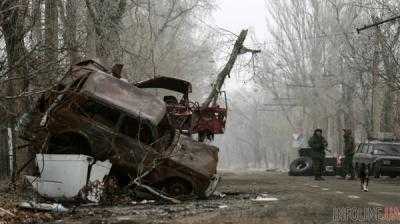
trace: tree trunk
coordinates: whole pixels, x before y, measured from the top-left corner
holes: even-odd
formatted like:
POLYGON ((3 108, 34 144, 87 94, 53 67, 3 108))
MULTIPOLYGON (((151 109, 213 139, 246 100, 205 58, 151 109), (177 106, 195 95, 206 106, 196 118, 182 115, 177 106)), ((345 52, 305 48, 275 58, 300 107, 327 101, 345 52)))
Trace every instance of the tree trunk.
POLYGON ((58 2, 60 14, 64 29, 63 32, 64 43, 68 53, 69 63, 71 65, 75 64, 80 61, 80 57, 78 49, 77 38, 77 28, 78 6, 78 0, 67 0, 64 8, 63 0, 59 0, 58 2))
POLYGON ((104 66, 110 69, 114 64, 122 64, 123 60, 123 51, 121 42, 122 19, 126 9, 127 0, 111 1, 101 1, 85 0, 87 11, 93 25, 95 37, 95 42, 96 54, 99 59, 104 66))
POLYGON ((47 68, 48 68, 44 83, 48 85, 51 84, 51 80, 56 76, 54 76, 58 71, 58 16, 57 1, 53 0, 45 0, 45 53, 46 61, 48 64, 47 68))
POLYGON ((32 38, 34 43, 33 44, 35 47, 40 48, 42 47, 42 42, 43 38, 42 31, 42 12, 41 8, 43 1, 44 0, 33 0, 32 3, 32 16, 33 21, 32 34, 33 38, 32 38))
MULTIPOLYGON (((2 18, 0 20, 2 21, 1 26, 5 41, 8 65, 9 70, 7 74, 8 81, 4 83, 5 95, 10 96, 15 96, 27 90, 29 84, 27 80, 29 60, 28 54, 24 44, 24 39, 25 35, 24 30, 24 26, 27 10, 27 1, 6 0, 0 4, 0 9, 2 18)), ((7 126, 11 132, 12 136, 16 120, 18 115, 27 108, 27 103, 25 98, 19 98, 14 101, 10 101, 6 102, 7 108, 7 126)), ((16 168, 16 160, 14 156, 12 167, 16 168)), ((13 183, 14 181, 15 173, 13 173, 13 183)))
POLYGON ((89 10, 90 9, 86 9, 86 15, 85 19, 86 19, 85 23, 86 31, 86 40, 85 53, 86 57, 92 59, 96 59, 97 55, 96 54, 96 36, 94 28, 94 24, 93 20, 90 15, 89 10))

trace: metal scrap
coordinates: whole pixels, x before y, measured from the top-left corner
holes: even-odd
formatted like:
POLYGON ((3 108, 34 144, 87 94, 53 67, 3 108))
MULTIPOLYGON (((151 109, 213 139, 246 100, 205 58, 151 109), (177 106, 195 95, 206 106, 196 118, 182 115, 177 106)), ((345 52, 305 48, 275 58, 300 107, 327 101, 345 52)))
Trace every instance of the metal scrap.
POLYGON ((55 203, 54 204, 42 203, 37 203, 33 201, 29 201, 27 202, 21 202, 19 205, 20 208, 36 210, 43 211, 49 211, 53 212, 60 213, 68 212, 70 210, 66 208, 61 204, 55 203))

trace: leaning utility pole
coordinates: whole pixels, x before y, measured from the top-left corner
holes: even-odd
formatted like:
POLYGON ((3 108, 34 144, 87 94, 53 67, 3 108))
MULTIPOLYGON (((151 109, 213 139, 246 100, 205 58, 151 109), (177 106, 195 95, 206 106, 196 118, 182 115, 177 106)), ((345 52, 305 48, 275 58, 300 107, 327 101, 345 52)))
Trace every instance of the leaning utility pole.
POLYGON ((396 20, 400 18, 400 15, 394 17, 378 22, 368 25, 363 26, 365 27, 360 28, 356 28, 357 32, 358 33, 359 33, 364 30, 367 29, 371 28, 372 27, 378 26, 385 23, 396 20))
POLYGON ((242 30, 235 43, 229 59, 227 63, 223 69, 218 75, 216 80, 213 86, 212 90, 206 100, 202 103, 201 108, 203 109, 208 107, 213 101, 216 102, 216 100, 224 82, 226 78, 230 73, 235 63, 238 56, 238 55, 250 52, 254 54, 257 53, 261 52, 261 50, 255 50, 249 49, 243 46, 243 44, 246 38, 248 31, 249 30, 242 30))

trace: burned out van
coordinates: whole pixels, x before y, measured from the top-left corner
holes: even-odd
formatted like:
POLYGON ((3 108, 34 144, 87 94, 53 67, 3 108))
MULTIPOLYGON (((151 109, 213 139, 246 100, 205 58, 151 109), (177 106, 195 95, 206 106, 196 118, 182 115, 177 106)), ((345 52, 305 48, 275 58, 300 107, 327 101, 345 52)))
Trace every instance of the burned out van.
POLYGON ((114 76, 99 64, 93 61, 84 61, 72 67, 71 69, 52 91, 41 96, 33 110, 25 120, 30 121, 23 124, 21 136, 31 142, 33 150, 37 153, 58 154, 81 154, 88 155, 100 161, 110 160, 112 164, 112 174, 119 178, 122 183, 130 178, 143 175, 143 182, 159 189, 170 196, 183 195, 197 195, 208 196, 214 189, 217 179, 218 148, 204 143, 198 142, 187 136, 183 135, 172 126, 166 118, 166 103, 146 91, 114 76))

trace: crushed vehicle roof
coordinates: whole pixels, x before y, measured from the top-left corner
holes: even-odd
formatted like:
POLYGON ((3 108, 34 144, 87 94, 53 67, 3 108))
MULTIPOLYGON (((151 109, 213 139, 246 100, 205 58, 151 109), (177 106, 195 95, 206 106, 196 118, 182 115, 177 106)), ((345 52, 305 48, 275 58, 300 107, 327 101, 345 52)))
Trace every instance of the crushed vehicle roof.
POLYGON ((81 90, 82 93, 114 106, 121 110, 133 115, 149 121, 155 125, 161 121, 166 112, 166 106, 164 102, 153 95, 134 86, 122 80, 116 78, 99 70, 89 75, 81 90))
POLYGON ((135 86, 139 87, 140 88, 160 88, 178 92, 184 94, 191 93, 192 91, 192 86, 190 82, 180 79, 170 77, 160 76, 159 76, 154 78, 136 83, 135 86))

